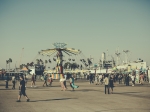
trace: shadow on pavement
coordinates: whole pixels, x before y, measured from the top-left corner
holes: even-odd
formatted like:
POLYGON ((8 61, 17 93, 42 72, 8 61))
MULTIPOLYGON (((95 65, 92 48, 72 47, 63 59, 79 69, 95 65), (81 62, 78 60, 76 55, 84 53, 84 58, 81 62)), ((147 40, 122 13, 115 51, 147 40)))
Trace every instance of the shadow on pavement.
POLYGON ((123 92, 121 93, 112 93, 115 94, 125 94, 136 93, 142 93, 140 92, 123 92))
POLYGON ((114 94, 123 95, 131 97, 136 97, 141 98, 150 99, 150 96, 142 96, 139 94, 131 94, 134 93, 142 93, 140 92, 123 92, 121 93, 112 93, 114 94))
POLYGON ((37 102, 44 101, 48 101, 61 100, 65 100, 74 99, 78 99, 76 98, 55 98, 57 99, 52 99, 40 100, 34 100, 29 102, 37 102))
POLYGON ((97 111, 94 112, 108 112, 106 111, 110 112, 110 110, 112 111, 116 111, 114 110, 119 111, 125 111, 125 110, 129 111, 137 111, 141 110, 141 112, 144 110, 146 111, 150 109, 138 108, 136 108, 133 110, 133 108, 116 108, 118 109, 109 109, 97 111))
POLYGON ((1 90, 13 90, 10 88, 6 88, 8 89, 4 88, 2 89, 0 89, 1 90))

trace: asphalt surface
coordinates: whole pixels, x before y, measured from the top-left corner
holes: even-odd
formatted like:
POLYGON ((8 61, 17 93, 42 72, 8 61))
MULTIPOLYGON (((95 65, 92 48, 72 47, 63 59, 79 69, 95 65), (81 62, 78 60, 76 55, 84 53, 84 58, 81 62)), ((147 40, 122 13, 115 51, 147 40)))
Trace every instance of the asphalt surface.
POLYGON ((101 85, 89 84, 89 82, 84 80, 78 80, 74 83, 80 87, 74 90, 76 91, 72 91, 71 86, 70 88, 68 81, 67 83, 68 89, 65 91, 61 91, 61 89, 60 84, 58 80, 54 80, 54 81, 51 87, 42 87, 43 81, 37 81, 36 84, 37 87, 30 87, 31 82, 28 82, 27 85, 26 92, 29 98, 30 98, 30 102, 26 102, 26 100, 22 95, 21 102, 16 102, 18 95, 19 91, 18 86, 19 82, 17 82, 15 90, 12 90, 12 84, 13 83, 9 82, 9 88, 5 90, 5 81, 0 81, 0 112, 44 112, 48 111, 53 112, 150 112, 150 84, 146 83, 143 85, 138 84, 133 87, 131 86, 126 86, 122 84, 115 83, 114 92, 113 94, 104 94, 104 85, 101 85))

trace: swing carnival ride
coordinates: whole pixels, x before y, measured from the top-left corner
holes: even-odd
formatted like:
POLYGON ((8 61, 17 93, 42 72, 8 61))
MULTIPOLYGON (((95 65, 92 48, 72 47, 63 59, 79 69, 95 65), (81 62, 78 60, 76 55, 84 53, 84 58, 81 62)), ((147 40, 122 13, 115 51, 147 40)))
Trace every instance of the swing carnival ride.
MULTIPOLYGON (((51 69, 51 73, 52 71, 53 73, 55 69, 55 73, 61 74, 65 73, 64 72, 63 70, 67 68, 67 66, 69 66, 69 63, 70 62, 65 63, 63 66, 63 62, 66 61, 64 58, 65 57, 70 56, 68 57, 73 56, 71 57, 75 56, 75 57, 80 54, 82 54, 80 50, 77 50, 73 48, 68 48, 64 47, 68 44, 62 43, 55 43, 52 45, 56 48, 44 50, 42 50, 38 53, 43 56, 52 57, 54 54, 53 61, 57 62, 56 63, 56 65, 53 69, 53 71, 51 69), (66 54, 68 56, 66 56, 62 54, 66 54), (66 65, 67 63, 68 63, 68 65, 66 65)), ((88 65, 86 64, 84 59, 80 59, 80 62, 86 66, 88 65)), ((67 60, 72 61, 75 61, 75 59, 68 58, 70 59, 67 60)), ((45 62, 45 66, 48 61, 46 59, 45 62)), ((49 59, 50 64, 51 62, 51 60, 49 59)), ((49 71, 45 71, 45 72, 49 72, 50 70, 49 71)), ((77 65, 78 67, 79 69, 79 65, 77 65)), ((80 68, 82 68, 81 66, 83 65, 81 65, 80 68)), ((49 66, 48 68, 50 68, 49 66)), ((68 71, 64 71, 66 72, 68 71)))

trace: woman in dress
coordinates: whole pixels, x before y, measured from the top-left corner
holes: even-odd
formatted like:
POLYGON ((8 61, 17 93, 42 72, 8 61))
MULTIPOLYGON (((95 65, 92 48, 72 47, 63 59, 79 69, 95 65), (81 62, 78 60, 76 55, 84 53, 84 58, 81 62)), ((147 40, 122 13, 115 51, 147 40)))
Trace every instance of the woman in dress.
POLYGON ((64 85, 64 81, 66 81, 65 78, 66 77, 62 77, 60 80, 61 87, 61 91, 65 91, 66 89, 66 85, 64 85))

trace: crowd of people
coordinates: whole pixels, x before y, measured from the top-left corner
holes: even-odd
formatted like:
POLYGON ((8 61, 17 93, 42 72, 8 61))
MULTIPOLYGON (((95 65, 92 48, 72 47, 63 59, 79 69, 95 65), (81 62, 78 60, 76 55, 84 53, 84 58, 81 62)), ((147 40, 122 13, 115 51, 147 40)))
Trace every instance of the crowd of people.
POLYGON ((135 86, 136 83, 143 85, 145 81, 146 82, 147 80, 147 82, 149 81, 148 78, 144 72, 140 72, 140 75, 138 76, 136 76, 135 72, 126 74, 119 73, 121 74, 117 73, 119 74, 114 73, 116 74, 112 73, 108 74, 107 73, 103 74, 95 74, 97 75, 89 73, 89 76, 86 78, 88 79, 90 84, 100 85, 104 84, 105 86, 105 94, 108 93, 109 95, 110 91, 109 93, 110 89, 112 94, 113 93, 114 83, 123 84, 126 86, 130 86, 130 80, 131 82, 131 86, 135 86), (106 92, 107 91, 109 92, 106 92))
MULTIPOLYGON (((121 74, 123 73, 118 74, 120 73, 116 74, 113 73, 107 74, 110 78, 110 76, 113 78, 113 82, 118 82, 120 84, 126 84, 124 85, 129 86, 129 82, 132 81, 132 86, 136 85, 135 84, 135 81, 137 81, 137 83, 144 84, 142 83, 147 81, 148 83, 148 79, 145 73, 144 72, 140 72, 140 75, 137 77, 135 73, 121 74)), ((106 74, 95 74, 97 75, 93 74, 89 74, 89 77, 88 75, 87 80, 91 81, 90 82, 90 84, 95 83, 97 85, 105 83, 103 81, 104 79, 106 74)))
MULTIPOLYGON (((113 94, 114 83, 123 84, 126 86, 129 86, 131 84, 131 86, 135 86, 136 83, 140 83, 142 86, 146 80, 147 82, 148 80, 144 73, 142 72, 140 72, 139 78, 137 78, 135 73, 125 74, 112 74, 114 73, 109 74, 105 73, 106 74, 91 74, 89 71, 89 74, 87 76, 87 81, 88 79, 90 84, 100 85, 104 85, 104 93, 107 94, 113 94), (128 83, 130 82, 131 80, 131 83, 128 83)), ((25 74, 23 75, 13 75, 10 80, 9 76, 5 74, 5 80, 6 84, 5 88, 8 88, 8 82, 11 81, 12 83, 12 89, 15 89, 16 82, 19 78, 20 83, 19 84, 19 93, 17 102, 21 102, 20 101, 22 95, 26 97, 27 102, 30 101, 30 100, 26 94, 25 89, 26 91, 26 86, 30 79, 27 78, 25 74)), ((66 82, 68 78, 70 80, 68 80, 70 86, 72 89, 73 92, 76 88, 79 88, 79 86, 75 85, 75 78, 76 80, 75 74, 71 75, 69 78, 67 76, 67 74, 63 74, 59 81, 60 83, 61 91, 66 91, 68 89, 67 86, 66 82)), ((42 76, 41 75, 41 80, 43 80, 43 87, 46 86, 52 86, 53 79, 51 74, 48 73, 42 76)), ((31 81, 31 87, 36 87, 36 75, 34 74, 32 74, 31 81)))

